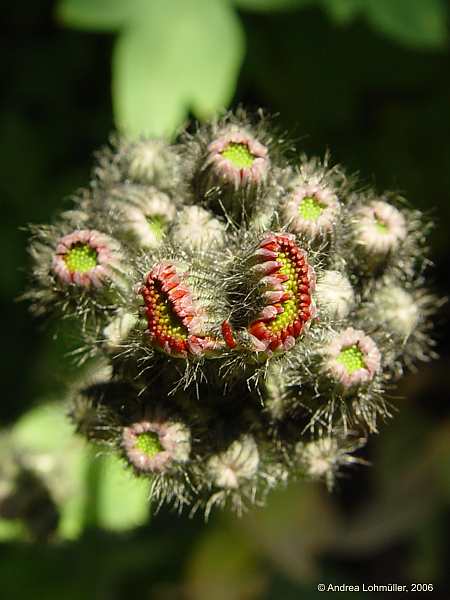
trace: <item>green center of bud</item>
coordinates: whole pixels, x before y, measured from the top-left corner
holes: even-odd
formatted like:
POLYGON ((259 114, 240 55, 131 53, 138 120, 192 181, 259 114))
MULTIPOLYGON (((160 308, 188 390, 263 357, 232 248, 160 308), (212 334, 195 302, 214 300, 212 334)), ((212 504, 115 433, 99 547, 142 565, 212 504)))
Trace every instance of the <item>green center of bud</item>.
POLYGON ((76 243, 69 250, 64 257, 65 262, 68 270, 73 273, 85 273, 97 266, 97 260, 98 254, 96 250, 86 243, 76 243))
POLYGON ((298 307, 296 298, 297 294, 297 280, 295 268, 292 262, 286 254, 280 251, 276 259, 282 266, 279 271, 282 274, 290 278, 282 284, 286 292, 292 292, 292 298, 287 300, 282 303, 283 308, 283 312, 277 315, 275 319, 270 323, 269 328, 276 333, 285 329, 288 325, 294 321, 298 313, 298 307))
POLYGON ((150 229, 158 240, 163 237, 166 230, 167 224, 166 220, 163 216, 159 215, 155 215, 153 216, 147 216, 146 219, 150 229))
POLYGON ((169 300, 162 291, 155 295, 155 306, 154 313, 162 332, 166 335, 176 339, 183 340, 188 336, 188 331, 174 311, 169 300))
POLYGON ((366 368, 366 365, 364 361, 364 355, 357 345, 355 345, 345 348, 341 351, 336 359, 338 363, 342 364, 346 370, 349 375, 360 369, 366 368))
POLYGON ((379 217, 375 216, 375 225, 378 231, 382 233, 386 233, 388 232, 388 228, 385 222, 380 219, 379 217))
POLYGON ((304 197, 301 201, 299 205, 298 210, 300 215, 303 219, 312 221, 316 221, 322 213, 326 206, 325 204, 319 202, 318 198, 311 196, 313 197, 304 197))
POLYGON ((228 160, 237 168, 247 168, 251 167, 255 159, 255 157, 250 151, 246 144, 238 143, 230 143, 221 154, 228 160))
POLYGON ((157 434, 153 432, 146 432, 140 434, 137 436, 136 445, 138 449, 149 457, 152 458, 162 451, 164 449, 160 442, 157 434))

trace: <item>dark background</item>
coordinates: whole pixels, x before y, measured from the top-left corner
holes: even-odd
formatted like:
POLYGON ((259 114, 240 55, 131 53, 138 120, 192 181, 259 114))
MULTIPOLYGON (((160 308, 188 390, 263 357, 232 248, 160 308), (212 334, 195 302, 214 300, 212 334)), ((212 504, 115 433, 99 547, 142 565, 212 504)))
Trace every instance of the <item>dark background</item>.
MULTIPOLYGON (((35 541, 32 536, 0 543, 0 598, 147 599, 197 598, 286 600, 314 596, 317 583, 433 583, 438 590, 450 590, 448 571, 450 516, 449 308, 444 305, 436 324, 440 358, 402 380, 398 392, 399 414, 376 435, 362 455, 374 466, 357 468, 341 480, 331 496, 320 485, 304 484, 273 494, 266 510, 254 509, 240 521, 227 514, 215 514, 208 523, 164 510, 139 529, 119 534, 106 531, 91 521, 78 540, 64 541, 53 536, 35 541)), ((450 50, 410 49, 374 31, 360 19, 344 27, 336 27, 320 10, 309 8, 297 12, 241 15, 247 38, 247 52, 233 104, 261 107, 279 115, 279 125, 293 132, 299 150, 321 155, 329 148, 334 161, 340 162, 380 189, 399 189, 413 205, 430 214, 437 225, 431 237, 432 283, 439 296, 449 295, 450 161, 450 50)), ((47 222, 89 178, 93 152, 105 143, 114 126, 109 88, 112 35, 76 32, 55 25, 52 0, 43 0, 4 6, 8 26, 2 37, 1 78, 3 86, 0 120, 1 209, 0 240, 0 291, 3 394, 0 403, 0 421, 6 428, 34 405, 49 396, 64 395, 65 381, 74 374, 65 352, 65 344, 29 315, 26 304, 14 301, 26 288, 26 233, 22 228, 29 222, 47 222)))

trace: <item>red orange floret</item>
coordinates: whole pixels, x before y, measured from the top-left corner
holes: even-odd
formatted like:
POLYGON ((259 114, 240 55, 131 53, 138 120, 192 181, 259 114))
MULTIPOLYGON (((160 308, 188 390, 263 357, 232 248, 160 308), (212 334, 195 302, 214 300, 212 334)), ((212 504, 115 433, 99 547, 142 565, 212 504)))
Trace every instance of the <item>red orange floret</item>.
POLYGON ((165 261, 157 264, 147 275, 139 291, 144 300, 148 329, 152 343, 170 355, 185 357, 189 355, 200 355, 208 351, 216 349, 219 344, 215 340, 204 333, 206 319, 204 314, 195 306, 190 289, 182 282, 174 264, 165 261))
POLYGON ((237 345, 237 342, 234 336, 232 327, 231 326, 228 320, 225 320, 222 324, 221 328, 222 334, 223 337, 227 346, 231 349, 235 349, 237 345))
POLYGON ((311 294, 315 286, 315 274, 308 262, 306 253, 296 245, 294 236, 287 234, 269 234, 262 241, 254 254, 257 262, 252 268, 254 272, 261 276, 260 283, 265 289, 263 296, 267 303, 253 322, 247 327, 256 351, 267 351, 288 350, 294 346, 296 338, 301 334, 305 326, 315 316, 315 309, 311 294))

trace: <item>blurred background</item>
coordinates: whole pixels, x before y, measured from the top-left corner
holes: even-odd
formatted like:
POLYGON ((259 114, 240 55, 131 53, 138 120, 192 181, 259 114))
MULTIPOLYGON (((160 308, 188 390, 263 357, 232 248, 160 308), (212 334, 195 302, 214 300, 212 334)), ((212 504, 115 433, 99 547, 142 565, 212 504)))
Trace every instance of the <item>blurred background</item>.
POLYGON ((144 489, 130 482, 114 462, 96 457, 72 433, 64 414, 68 385, 82 375, 70 359, 71 335, 59 336, 28 314, 26 303, 15 301, 26 287, 26 223, 46 222, 70 201, 70 194, 88 182, 93 154, 116 128, 126 132, 173 136, 188 120, 207 118, 219 109, 243 105, 278 114, 279 127, 291 131, 299 151, 321 155, 329 148, 332 158, 380 189, 396 189, 436 221, 431 243, 433 287, 441 297, 450 294, 450 93, 449 4, 448 0, 99 0, 38 0, 6 4, 1 10, 8 24, 2 35, 0 132, 1 140, 0 298, 2 319, 2 395, 0 406, 0 574, 2 598, 82 599, 229 600, 287 600, 317 596, 317 583, 433 583, 436 589, 449 591, 450 469, 450 325, 448 304, 441 310, 436 329, 440 358, 404 378, 395 393, 398 413, 360 455, 374 466, 351 469, 330 495, 321 485, 302 483, 271 495, 267 508, 251 510, 240 520, 226 513, 214 514, 209 522, 164 510, 151 516, 144 489))

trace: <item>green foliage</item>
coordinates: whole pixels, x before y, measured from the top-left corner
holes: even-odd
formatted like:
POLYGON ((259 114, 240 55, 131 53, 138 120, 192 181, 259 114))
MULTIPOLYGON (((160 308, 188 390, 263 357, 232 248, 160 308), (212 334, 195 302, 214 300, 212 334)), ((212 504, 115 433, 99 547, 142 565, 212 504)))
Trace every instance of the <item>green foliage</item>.
MULTIPOLYGON (((11 431, 11 445, 22 466, 33 472, 43 482, 57 506, 59 514, 58 538, 69 540, 78 538, 86 528, 95 526, 114 531, 122 531, 141 525, 147 521, 149 512, 149 493, 148 482, 131 477, 117 458, 91 450, 80 438, 74 437, 73 429, 66 416, 64 407, 57 403, 45 403, 24 414, 11 431)), ((0 521, 0 540, 26 536, 26 529, 17 521, 0 521)), ((34 492, 31 488, 28 493, 32 496, 34 492)))
POLYGON ((98 31, 114 31, 123 27, 128 22, 133 21, 138 17, 140 9, 145 8, 145 1, 139 0, 61 0, 57 7, 56 13, 58 20, 73 27, 87 30, 98 31))
POLYGON ((312 4, 316 0, 233 0, 233 1, 237 8, 244 10, 259 12, 285 10, 293 10, 312 4))
POLYGON ((447 14, 445 3, 441 0, 379 0, 318 0, 335 20, 343 23, 356 16, 362 15, 376 31, 398 42, 412 47, 423 48, 440 48, 444 46, 447 39, 447 28, 446 24, 447 14))
POLYGON ((363 16, 377 31, 401 43, 416 47, 441 48, 446 40, 446 10, 443 0, 183 0, 67 0, 60 0, 57 11, 58 20, 72 27, 91 30, 119 32, 114 50, 112 92, 116 126, 126 133, 138 135, 143 133, 160 136, 173 136, 191 111, 198 119, 206 119, 219 110, 225 109, 233 97, 244 52, 244 37, 240 23, 232 5, 245 11, 279 11, 318 6, 323 8, 336 23, 345 24, 355 17, 363 16))
POLYGON ((130 134, 146 133, 159 136, 173 134, 191 111, 200 119, 206 119, 229 104, 234 92, 243 55, 244 41, 239 21, 226 0, 154 0, 147 2, 136 0, 130 3, 103 0, 92 3, 85 1, 65 0, 60 4, 58 14, 64 22, 73 26, 92 29, 98 23, 98 29, 120 29, 113 56, 113 100, 116 122, 119 129, 130 134))
POLYGON ((147 480, 132 477, 130 473, 124 469, 124 466, 116 457, 108 456, 97 457, 99 470, 97 501, 97 510, 98 518, 95 525, 113 531, 122 531, 144 524, 148 517, 150 504, 149 500, 150 492, 147 480))
POLYGON ((324 9, 337 24, 346 24, 354 18, 360 16, 364 17, 373 28, 380 33, 395 40, 400 43, 414 47, 427 48, 439 48, 445 45, 447 38, 447 12, 445 0, 234 0, 235 5, 240 9, 258 12, 287 10, 318 6, 324 9))
POLYGON ((26 537, 26 529, 24 525, 21 521, 15 520, 10 521, 1 519, 0 522, 0 542, 10 541, 8 540, 22 539, 26 537))

